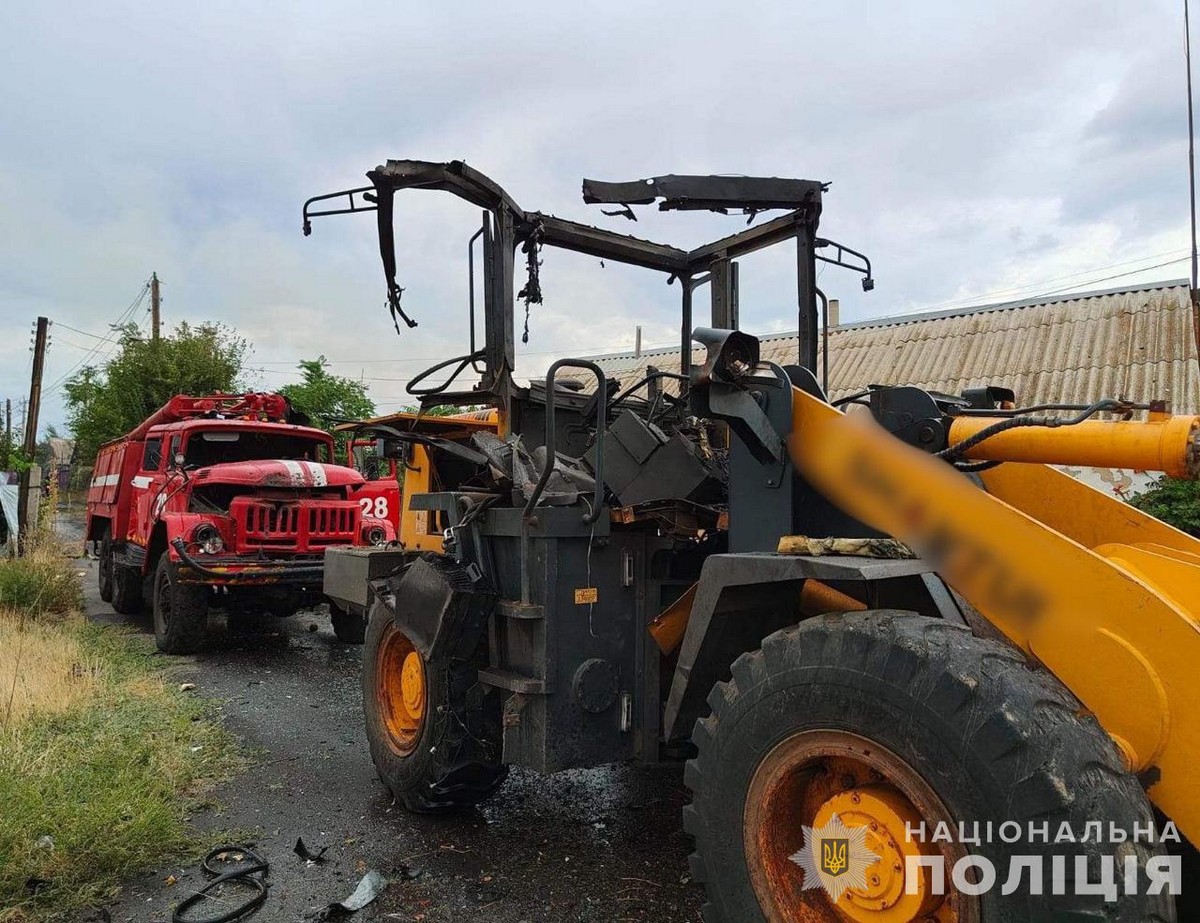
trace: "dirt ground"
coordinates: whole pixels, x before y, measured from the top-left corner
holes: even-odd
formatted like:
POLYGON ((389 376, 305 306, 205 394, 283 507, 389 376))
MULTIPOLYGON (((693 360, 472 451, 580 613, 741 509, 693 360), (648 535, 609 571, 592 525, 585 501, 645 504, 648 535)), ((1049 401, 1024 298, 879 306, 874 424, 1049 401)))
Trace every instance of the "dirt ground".
MULTIPOLYGON (((221 616, 213 617, 211 645, 202 655, 172 659, 171 669, 180 682, 196 683, 198 693, 218 700, 226 725, 241 739, 252 760, 248 769, 216 790, 216 807, 193 818, 197 830, 233 830, 271 862, 269 897, 253 921, 302 921, 330 902, 348 896, 367 869, 379 870, 390 882, 381 898, 350 918, 356 920, 466 921, 679 921, 699 919, 700 891, 690 880, 686 857, 692 847, 679 822, 686 796, 680 767, 647 769, 616 765, 543 777, 515 770, 496 797, 475 811, 451 818, 414 817, 395 806, 374 773, 360 719, 360 647, 337 644, 323 607, 279 622, 279 633, 250 639, 226 633, 221 616), (323 864, 308 864, 292 852, 298 836, 311 848, 329 847, 323 864)), ((194 868, 171 865, 129 882, 120 899, 107 907, 113 921, 147 923, 170 920, 171 907, 206 879, 194 868)), ((148 636, 153 632, 148 618, 122 618, 98 598, 94 561, 81 561, 89 618, 102 622, 133 625, 148 636)))

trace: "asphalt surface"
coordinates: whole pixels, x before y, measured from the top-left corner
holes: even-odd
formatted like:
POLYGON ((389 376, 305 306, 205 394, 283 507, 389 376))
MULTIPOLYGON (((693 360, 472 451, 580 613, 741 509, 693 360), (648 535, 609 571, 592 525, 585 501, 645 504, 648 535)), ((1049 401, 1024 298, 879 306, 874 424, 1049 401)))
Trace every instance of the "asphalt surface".
MULTIPOLYGON (((214 701, 226 726, 241 740, 250 760, 246 771, 218 786, 214 807, 191 818, 196 831, 232 831, 271 863, 267 904, 249 920, 303 922, 331 902, 347 897, 367 870, 377 870, 390 882, 381 896, 349 920, 486 921, 698 921, 701 892, 690 880, 686 861, 692 845, 680 826, 681 809, 687 800, 680 767, 611 766, 544 776, 515 770, 495 797, 474 811, 448 818, 411 815, 395 805, 373 770, 361 721, 359 647, 338 644, 324 607, 277 621, 276 633, 249 638, 226 632, 222 615, 210 617, 210 643, 204 654, 170 659, 172 675, 214 701), (306 863, 292 852, 299 836, 311 850, 328 847, 323 864, 306 863)), ((166 866, 127 883, 120 898, 106 907, 113 921, 170 921, 172 907, 206 880, 194 867, 166 866)), ((124 618, 98 599, 94 561, 81 561, 88 616, 98 622, 133 625, 153 643, 149 617, 124 618)))

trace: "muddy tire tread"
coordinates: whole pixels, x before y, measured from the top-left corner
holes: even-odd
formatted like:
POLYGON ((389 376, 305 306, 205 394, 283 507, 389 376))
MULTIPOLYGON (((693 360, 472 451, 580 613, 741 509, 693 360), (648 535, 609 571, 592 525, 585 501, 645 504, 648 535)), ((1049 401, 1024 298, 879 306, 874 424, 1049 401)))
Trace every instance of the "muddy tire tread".
MULTIPOLYGON (((1080 831, 1085 820, 1117 821, 1128 830, 1153 822, 1149 801, 1136 778, 1124 768, 1114 744, 1091 714, 1047 671, 1030 665, 1018 651, 1000 642, 976 637, 962 627, 904 612, 878 611, 821 616, 770 635, 758 650, 743 654, 732 664, 730 680, 716 684, 708 697, 711 713, 697 721, 692 736, 699 753, 686 765, 684 781, 695 797, 683 814, 683 824, 698 846, 689 861, 695 881, 709 886, 702 914, 706 923, 747 923, 745 912, 722 906, 722 896, 711 884, 728 877, 728 869, 713 867, 709 858, 722 832, 712 829, 725 726, 747 713, 769 684, 804 677, 860 674, 890 684, 900 697, 917 699, 958 732, 963 748, 988 754, 1010 793, 1007 814, 1020 823, 1046 820, 1054 831, 1064 820, 1080 831)), ((1032 911, 1031 921, 1073 920, 1100 923, 1175 923, 1173 900, 1165 895, 1105 904, 1101 898, 1043 897, 1032 911)), ((1144 842, 1135 845, 1141 863, 1162 850, 1144 842)), ((1089 844, 1089 858, 1101 851, 1089 844)))
POLYGON ((479 683, 475 663, 455 660, 426 663, 427 682, 431 691, 427 717, 413 753, 399 757, 389 747, 377 715, 374 669, 376 650, 384 629, 393 616, 389 609, 378 601, 373 605, 367 625, 363 661, 363 699, 371 754, 379 776, 398 802, 413 813, 449 813, 475 806, 493 795, 506 778, 508 767, 500 762, 500 730, 497 703, 487 700, 479 683))

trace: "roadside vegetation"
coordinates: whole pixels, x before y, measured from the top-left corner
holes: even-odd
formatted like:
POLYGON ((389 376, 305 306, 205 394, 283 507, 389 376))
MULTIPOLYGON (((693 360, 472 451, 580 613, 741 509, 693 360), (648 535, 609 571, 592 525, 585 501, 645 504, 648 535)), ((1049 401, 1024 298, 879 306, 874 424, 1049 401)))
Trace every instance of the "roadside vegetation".
POLYGON ((1130 501, 1133 506, 1173 526, 1194 536, 1200 537, 1200 481, 1183 481, 1164 476, 1156 480, 1148 490, 1134 497, 1130 501))
POLYGON ((303 381, 279 387, 279 392, 289 400, 294 408, 308 417, 310 424, 335 434, 339 459, 347 437, 345 433, 334 433, 336 425, 345 421, 365 419, 375 415, 375 405, 368 395, 366 383, 329 373, 326 357, 322 355, 315 360, 303 360, 297 365, 303 381))
POLYGON ((205 703, 181 691, 160 672, 160 662, 137 637, 112 627, 89 624, 80 614, 82 600, 73 563, 52 540, 42 537, 27 558, 0 560, 0 923, 66 920, 76 911, 104 899, 124 877, 200 848, 189 839, 185 817, 202 801, 211 782, 231 772, 236 758, 228 735, 205 716, 205 703))
MULTIPOLYGON (((126 324, 116 329, 116 352, 101 364, 84 366, 63 384, 68 430, 75 441, 75 464, 90 465, 101 445, 128 432, 178 393, 196 395, 253 390, 253 370, 244 364, 253 347, 234 329, 213 322, 183 323, 156 341, 144 338, 137 324, 126 324)), ((323 355, 297 363, 300 380, 277 389, 315 426, 331 431, 339 422, 374 416, 375 408, 364 382, 329 373, 329 362, 323 355)))

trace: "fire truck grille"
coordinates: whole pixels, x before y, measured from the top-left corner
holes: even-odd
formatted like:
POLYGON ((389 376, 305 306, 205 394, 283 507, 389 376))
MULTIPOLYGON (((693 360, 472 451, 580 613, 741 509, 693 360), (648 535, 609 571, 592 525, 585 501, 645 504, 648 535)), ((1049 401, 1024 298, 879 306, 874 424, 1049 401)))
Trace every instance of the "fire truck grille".
POLYGON ((353 543, 359 529, 361 513, 358 504, 351 501, 337 501, 274 503, 249 500, 240 502, 236 501, 231 505, 231 513, 237 522, 240 539, 248 546, 282 548, 304 551, 329 545, 353 543))

